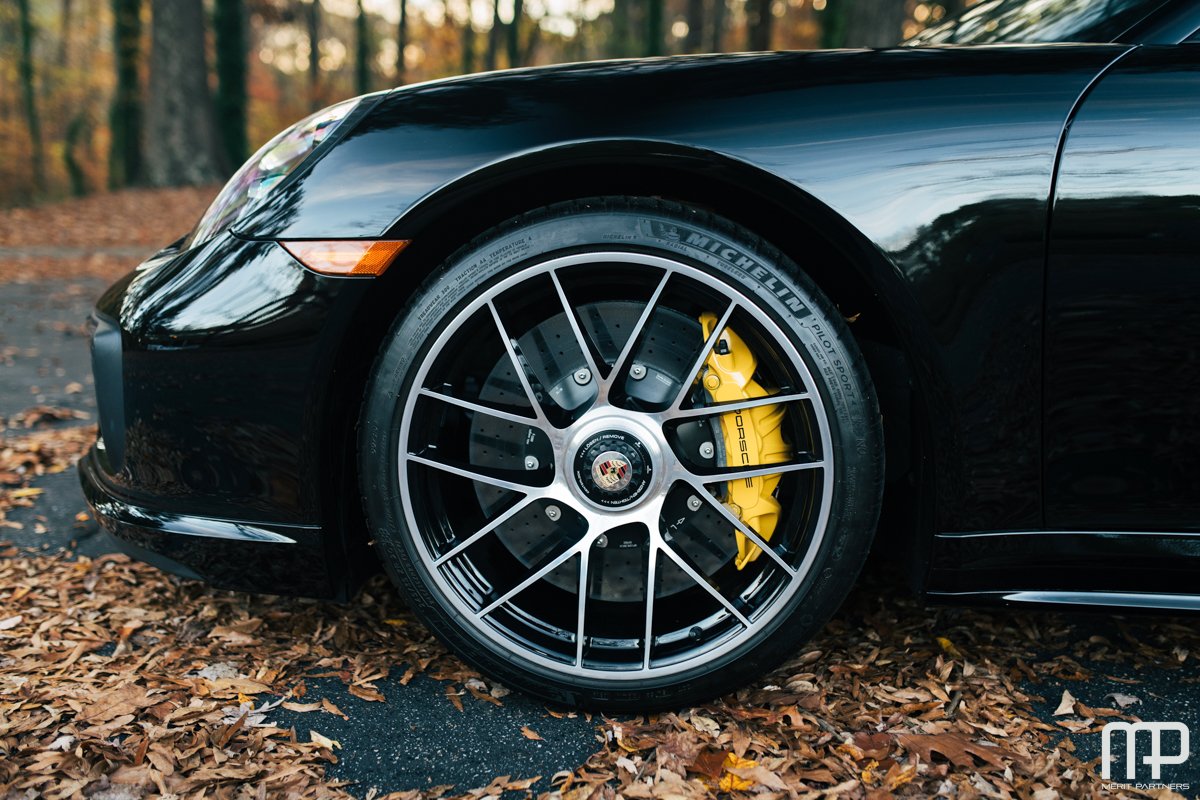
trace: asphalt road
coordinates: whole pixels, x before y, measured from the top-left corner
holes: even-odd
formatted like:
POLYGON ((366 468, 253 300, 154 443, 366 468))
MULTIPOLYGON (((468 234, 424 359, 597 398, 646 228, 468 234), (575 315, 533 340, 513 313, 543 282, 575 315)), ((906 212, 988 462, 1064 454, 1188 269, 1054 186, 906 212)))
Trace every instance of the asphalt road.
MULTIPOLYGON (((403 687, 392 678, 379 685, 388 698, 387 704, 366 702, 350 695, 338 680, 312 679, 306 701, 327 697, 350 716, 348 721, 322 714, 320 733, 343 743, 339 763, 330 767, 330 777, 357 782, 352 791, 365 796, 371 788, 390 791, 455 784, 459 791, 488 784, 497 774, 519 779, 541 775, 546 782, 557 771, 575 768, 598 748, 594 726, 582 715, 554 717, 540 704, 511 694, 500 708, 464 695, 464 713, 447 716, 444 686, 424 676, 403 687), (526 726, 543 738, 529 739, 520 732, 526 726)), ((0 416, 9 416, 36 404, 72 408, 95 417, 88 348, 81 326, 103 284, 85 279, 68 284, 0 284, 0 416)), ((1110 665, 1083 663, 1094 670, 1093 680, 1021 685, 1024 691, 1045 698, 1038 706, 1043 719, 1051 723, 1064 688, 1092 707, 1111 707, 1107 695, 1117 692, 1139 698, 1134 711, 1144 720, 1186 722, 1196 734, 1191 749, 1200 751, 1200 675, 1155 670, 1121 671, 1110 665)), ((9 518, 25 525, 23 531, 0 530, 0 538, 26 548, 50 552, 63 549, 90 556, 115 550, 94 523, 75 520, 85 506, 74 470, 40 479, 34 485, 46 490, 33 509, 14 509, 9 518)), ((1121 636, 1110 615, 1070 617, 1073 640, 1121 636)), ((1199 754, 1180 767, 1164 767, 1162 781, 1191 786, 1182 793, 1195 797, 1200 790, 1199 754)), ((1100 754, 1100 735, 1071 735, 1078 752, 1085 760, 1100 754)), ((312 716, 276 709, 271 720, 306 731, 312 716)), ((1179 743, 1168 735, 1163 739, 1163 752, 1172 753, 1179 743)), ((1047 646, 1047 655, 1057 654, 1052 644, 1047 646)))

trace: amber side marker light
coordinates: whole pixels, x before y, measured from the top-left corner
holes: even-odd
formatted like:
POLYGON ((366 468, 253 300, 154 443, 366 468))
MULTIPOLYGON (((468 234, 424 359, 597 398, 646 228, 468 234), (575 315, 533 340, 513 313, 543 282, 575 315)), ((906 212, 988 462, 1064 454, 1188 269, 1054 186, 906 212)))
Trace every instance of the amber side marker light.
POLYGON ((316 240, 312 241, 289 241, 280 243, 290 254, 307 267, 318 273, 335 276, 381 276, 399 253, 409 244, 408 240, 373 241, 367 240, 316 240))

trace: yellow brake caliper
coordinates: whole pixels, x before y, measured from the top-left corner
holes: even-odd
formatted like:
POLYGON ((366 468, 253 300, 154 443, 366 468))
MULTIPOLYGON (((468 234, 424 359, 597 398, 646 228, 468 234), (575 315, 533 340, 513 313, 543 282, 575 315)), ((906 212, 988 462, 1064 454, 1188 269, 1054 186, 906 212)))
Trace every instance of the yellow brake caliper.
MULTIPOLYGON (((786 409, 780 405, 766 405, 745 409, 735 409, 719 415, 724 442, 726 467, 744 467, 785 462, 792 456, 780 430, 786 409)), ((707 368, 703 374, 702 383, 712 403, 728 403, 764 397, 769 393, 753 378, 757 365, 756 355, 731 328, 726 327, 705 363, 707 368)), ((774 474, 728 481, 726 505, 733 514, 765 540, 769 540, 778 524, 782 504, 773 496, 782 475, 774 474)), ((735 531, 738 555, 735 564, 740 571, 761 554, 761 549, 740 532, 735 531)), ((700 316, 703 336, 706 342, 718 322, 717 315, 705 313, 700 316)))

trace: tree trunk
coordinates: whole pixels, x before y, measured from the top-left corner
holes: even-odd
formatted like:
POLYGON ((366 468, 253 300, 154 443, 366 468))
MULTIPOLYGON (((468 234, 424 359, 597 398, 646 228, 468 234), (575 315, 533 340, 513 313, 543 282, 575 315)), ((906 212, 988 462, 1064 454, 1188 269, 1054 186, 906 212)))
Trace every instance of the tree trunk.
POLYGON ((613 0, 613 10, 611 14, 611 34, 609 42, 609 54, 614 57, 627 57, 630 52, 629 42, 631 25, 630 5, 633 0, 613 0))
POLYGON ((897 45, 902 37, 902 28, 905 15, 905 0, 853 0, 846 19, 845 38, 844 46, 855 47, 889 47, 897 45))
POLYGON ((44 155, 36 97, 33 61, 33 42, 35 34, 28 0, 18 0, 21 46, 19 71, 28 130, 31 142, 31 155, 35 190, 40 195, 46 191, 46 181, 44 155))
POLYGON ((747 32, 747 49, 751 51, 765 51, 771 49, 771 37, 773 17, 771 11, 772 0, 747 0, 746 4, 747 32))
POLYGON ((507 29, 507 43, 509 67, 524 66, 520 42, 520 30, 524 13, 523 8, 523 0, 514 0, 512 20, 507 29))
POLYGON ((355 93, 359 95, 371 92, 371 72, 370 67, 371 47, 369 21, 363 6, 362 0, 358 0, 355 23, 356 37, 355 64, 355 93))
POLYGON ((62 0, 60 8, 60 26, 59 47, 57 55, 57 63, 60 68, 68 67, 68 54, 70 50, 70 43, 73 20, 73 0, 62 0))
POLYGON ((396 85, 401 85, 405 82, 406 70, 405 52, 408 42, 407 0, 399 0, 399 19, 397 33, 396 85))
POLYGON ((713 0, 713 10, 710 31, 711 40, 709 46, 709 52, 723 52, 724 48, 724 40, 726 13, 727 8, 726 4, 726 0, 713 0))
POLYGON ((86 111, 79 111, 71 120, 66 130, 63 153, 64 164, 69 178, 72 195, 78 197, 86 195, 89 191, 86 176, 76 155, 76 151, 81 143, 90 139, 90 126, 86 111))
POLYGON ((820 44, 822 48, 840 48, 845 46, 846 40, 846 25, 848 13, 847 5, 855 0, 827 0, 827 5, 820 17, 821 29, 820 44))
POLYGON ((504 27, 499 13, 500 7, 499 0, 493 0, 493 12, 492 25, 489 31, 488 44, 485 61, 485 68, 490 71, 496 69, 500 42, 504 27))
POLYGON ((532 21, 521 60, 522 65, 535 64, 536 54, 539 47, 541 34, 540 21, 536 19, 532 21))
POLYGON ((692 53, 698 53, 703 51, 705 46, 704 27, 704 0, 687 0, 686 11, 686 20, 688 27, 688 31, 684 41, 685 52, 692 53))
POLYGON ((139 76, 141 35, 141 0, 113 0, 113 28, 116 75, 116 85, 110 112, 110 124, 111 138, 109 160, 109 186, 114 189, 142 181, 142 105, 139 76))
POLYGON ((247 50, 242 0, 215 0, 214 15, 215 51, 218 86, 216 101, 217 118, 226 160, 230 166, 239 165, 247 158, 247 93, 246 82, 247 50))
POLYGON ((474 60, 475 34, 472 23, 471 4, 470 0, 465 1, 465 17, 462 25, 461 36, 461 74, 469 74, 475 71, 474 60))
POLYGON ((645 45, 643 53, 646 56, 660 55, 663 51, 663 22, 664 0, 646 0, 646 8, 645 45))
POLYGON ((322 106, 320 91, 320 34, 321 0, 310 0, 307 17, 307 33, 309 45, 308 84, 309 105, 311 110, 316 111, 322 106))
POLYGON ((152 0, 152 36, 146 134, 146 174, 148 182, 155 186, 200 185, 216 182, 226 173, 209 93, 205 45, 204 13, 202 0, 152 0))

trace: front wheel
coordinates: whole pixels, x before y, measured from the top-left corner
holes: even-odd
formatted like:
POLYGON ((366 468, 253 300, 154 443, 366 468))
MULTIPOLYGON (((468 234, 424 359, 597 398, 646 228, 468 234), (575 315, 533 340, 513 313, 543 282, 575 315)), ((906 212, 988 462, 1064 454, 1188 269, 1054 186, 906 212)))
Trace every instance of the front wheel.
POLYGON ((634 198, 601 198, 552 206, 500 225, 460 250, 416 292, 390 332, 372 374, 361 419, 360 462, 365 509, 385 567, 423 621, 467 662, 504 683, 555 703, 642 711, 707 699, 738 687, 781 661, 825 622, 847 594, 865 558, 877 518, 882 482, 881 422, 870 379, 845 324, 811 280, 780 252, 719 217, 675 204, 634 198))

